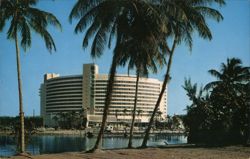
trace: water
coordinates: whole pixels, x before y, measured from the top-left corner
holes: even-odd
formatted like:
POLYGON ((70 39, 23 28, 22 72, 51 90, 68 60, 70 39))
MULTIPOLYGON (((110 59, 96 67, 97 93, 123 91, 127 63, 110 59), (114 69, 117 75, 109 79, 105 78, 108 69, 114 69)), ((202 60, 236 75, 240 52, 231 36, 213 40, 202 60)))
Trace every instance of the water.
MULTIPOLYGON (((95 143, 96 138, 91 138, 76 136, 69 136, 49 135, 45 135, 43 136, 34 136, 30 137, 28 145, 26 147, 26 151, 34 155, 39 154, 57 153, 64 152, 68 152, 88 150, 92 148, 95 143)), ((148 146, 154 146, 165 145, 164 141, 166 141, 170 144, 178 144, 187 143, 186 137, 179 135, 157 135, 150 138, 148 142, 148 146)), ((13 156, 16 152, 16 141, 13 137, 7 136, 0 136, 0 156, 13 156)), ((128 143, 128 138, 122 137, 105 137, 103 140, 102 147, 106 149, 119 148, 126 148, 128 143)), ((137 147, 141 145, 142 141, 142 137, 138 137, 133 139, 133 146, 137 147)))

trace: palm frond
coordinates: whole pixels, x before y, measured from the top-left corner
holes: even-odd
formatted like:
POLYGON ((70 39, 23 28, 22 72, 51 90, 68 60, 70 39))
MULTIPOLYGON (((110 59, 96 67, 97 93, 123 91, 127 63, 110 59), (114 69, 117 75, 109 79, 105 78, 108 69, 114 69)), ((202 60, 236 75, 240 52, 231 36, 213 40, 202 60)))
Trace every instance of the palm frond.
POLYGON ((96 34, 93 41, 91 49, 91 56, 94 58, 99 57, 102 55, 104 48, 106 42, 107 44, 107 30, 105 30, 109 28, 104 28, 102 26, 96 34))
POLYGON ((85 48, 89 45, 88 44, 89 39, 91 39, 94 34, 95 36, 95 32, 96 33, 99 28, 100 30, 100 25, 101 25, 100 21, 95 20, 93 23, 88 29, 85 35, 83 40, 82 47, 85 48))
POLYGON ((212 69, 208 71, 209 73, 210 74, 215 77, 219 79, 220 79, 222 78, 222 74, 216 70, 212 69))
POLYGON ((221 22, 219 21, 223 20, 223 16, 222 15, 219 11, 212 8, 211 8, 204 6, 198 6, 194 8, 205 17, 210 17, 208 18, 214 19, 218 22, 221 22))
POLYGON ((27 13, 26 11, 26 15, 30 20, 31 18, 34 22, 34 18, 38 23, 39 20, 40 25, 44 27, 47 27, 48 24, 50 24, 60 30, 62 29, 62 27, 58 19, 52 14, 48 12, 43 11, 36 8, 29 7, 27 13))
POLYGON ((72 9, 69 16, 69 20, 71 23, 73 19, 76 18, 80 18, 86 14, 92 7, 96 6, 101 2, 103 1, 101 0, 78 0, 72 9))
POLYGON ((101 21, 97 18, 96 17, 99 12, 100 8, 100 6, 97 6, 95 7, 88 12, 83 16, 80 19, 76 26, 74 32, 75 30, 75 33, 81 32, 85 29, 87 28, 88 24, 92 22, 92 23, 96 23, 97 19, 99 21, 101 21), (95 20, 94 21, 94 22, 91 21, 95 20))
POLYGON ((10 26, 7 32, 7 38, 10 39, 14 39, 16 34, 17 34, 17 26, 16 22, 14 18, 13 17, 10 23, 10 26))
POLYGON ((30 29, 25 19, 24 19, 21 26, 20 25, 21 29, 20 27, 21 31, 21 46, 24 48, 25 52, 27 48, 31 46, 31 36, 30 29))
POLYGON ((29 26, 30 24, 31 28, 35 30, 44 40, 46 48, 48 49, 51 54, 52 50, 56 51, 56 47, 52 37, 49 33, 41 24, 42 23, 39 23, 35 20, 31 19, 33 20, 29 21, 29 26))

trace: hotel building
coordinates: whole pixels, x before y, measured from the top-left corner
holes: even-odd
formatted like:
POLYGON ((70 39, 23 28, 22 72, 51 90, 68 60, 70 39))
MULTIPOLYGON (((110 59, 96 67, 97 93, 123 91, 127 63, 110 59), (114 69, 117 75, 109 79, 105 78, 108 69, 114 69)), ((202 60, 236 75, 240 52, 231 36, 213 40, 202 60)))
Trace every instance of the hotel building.
MULTIPOLYGON (((98 73, 98 66, 94 64, 83 64, 83 75, 65 76, 59 76, 59 74, 44 74, 44 82, 41 86, 40 90, 41 106, 41 115, 44 119, 45 125, 52 126, 54 125, 53 116, 59 112, 78 111, 84 110, 89 124, 96 124, 101 122, 103 113, 108 75, 98 73)), ((107 121, 111 123, 131 122, 134 103, 136 80, 136 76, 120 75, 116 75, 114 85, 111 104, 109 108, 109 113, 107 121)), ((135 122, 146 123, 148 122, 152 113, 160 92, 162 84, 162 82, 156 79, 148 78, 140 78, 139 83, 137 106, 137 110, 135 122)), ((167 111, 167 102, 166 91, 160 104, 159 111, 161 111, 161 118, 165 119, 167 111)))

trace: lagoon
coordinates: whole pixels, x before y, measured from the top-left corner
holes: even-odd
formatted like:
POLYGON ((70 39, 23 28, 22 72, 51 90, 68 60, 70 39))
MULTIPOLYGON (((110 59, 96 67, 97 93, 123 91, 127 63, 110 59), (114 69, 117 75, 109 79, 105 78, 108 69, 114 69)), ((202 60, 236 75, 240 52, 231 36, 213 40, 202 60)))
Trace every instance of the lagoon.
MULTIPOLYGON (((82 151, 87 150, 92 148, 95 143, 96 138, 88 138, 83 136, 61 135, 36 135, 31 137, 30 136, 28 143, 26 147, 26 151, 34 155, 41 154, 56 153, 67 152, 82 151)), ((168 134, 157 134, 157 135, 150 137, 148 142, 148 146, 156 146, 165 145, 164 141, 167 141, 169 145, 172 144, 180 144, 187 143, 187 139, 184 135, 168 134)), ((14 137, 5 135, 1 135, 0 138, 0 156, 13 156, 16 152, 16 141, 14 137)), ((105 149, 126 148, 128 141, 128 137, 103 137, 102 147, 105 149)), ((140 146, 142 142, 142 137, 137 137, 133 139, 133 146, 136 147, 140 146)))

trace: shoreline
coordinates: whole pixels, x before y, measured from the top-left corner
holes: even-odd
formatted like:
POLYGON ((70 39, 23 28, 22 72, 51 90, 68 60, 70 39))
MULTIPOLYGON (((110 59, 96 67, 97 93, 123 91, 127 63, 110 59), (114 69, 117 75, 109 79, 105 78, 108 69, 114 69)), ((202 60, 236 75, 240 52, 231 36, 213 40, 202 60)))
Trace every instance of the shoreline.
MULTIPOLYGON (((217 159, 246 159, 250 158, 250 147, 238 146, 216 147, 209 147, 211 148, 203 147, 197 147, 190 145, 192 146, 178 147, 171 147, 167 146, 159 148, 158 147, 154 148, 152 147, 144 149, 115 149, 109 150, 111 149, 98 150, 94 153, 78 152, 68 152, 52 154, 44 154, 40 155, 28 156, 34 159, 48 159, 46 158, 55 159, 69 158, 72 159, 87 159, 91 158, 107 159, 113 158, 118 159, 123 159, 127 158, 132 159, 136 159, 140 158, 147 159, 154 159, 152 158, 161 159, 171 159, 196 158, 205 159, 210 158, 217 159)), ((28 157, 22 156, 12 156, 11 159, 24 159, 28 157)))
MULTIPOLYGON (((31 135, 54 135, 71 136, 86 136, 86 133, 89 132, 93 133, 94 136, 97 136, 97 132, 93 132, 92 130, 45 130, 43 131, 37 131, 33 134, 31 135)), ((185 135, 184 131, 177 131, 166 130, 162 131, 154 131, 150 133, 150 136, 159 135, 157 134, 166 135, 185 135)), ((111 132, 106 132, 104 133, 104 137, 119 137, 124 136, 125 132, 121 131, 115 131, 111 132)), ((137 132, 139 131, 134 131, 134 134, 132 134, 136 137, 140 137, 144 136, 144 131, 137 132)), ((0 131, 0 135, 13 135, 13 132, 9 131, 0 131)), ((128 132, 127 135, 129 135, 128 132)))

